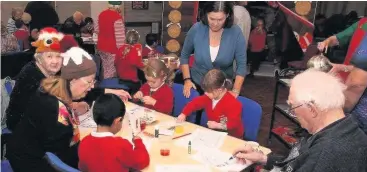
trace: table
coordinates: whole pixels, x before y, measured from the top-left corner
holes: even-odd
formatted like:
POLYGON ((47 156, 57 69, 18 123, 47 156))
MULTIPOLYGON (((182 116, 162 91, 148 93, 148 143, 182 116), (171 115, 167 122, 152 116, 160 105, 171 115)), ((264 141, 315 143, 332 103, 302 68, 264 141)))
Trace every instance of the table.
MULTIPOLYGON (((173 143, 170 148, 171 153, 170 156, 164 157, 160 155, 160 150, 159 146, 158 141, 154 141, 151 147, 148 151, 150 155, 150 165, 142 171, 145 172, 154 172, 156 165, 163 165, 186 164, 199 165, 200 163, 190 158, 187 152, 187 147, 180 147, 173 143)), ((226 136, 225 140, 220 150, 226 152, 232 153, 235 149, 246 144, 246 141, 235 138, 230 136, 226 136)), ((156 117, 158 121, 146 127, 145 131, 150 133, 154 133, 154 125, 167 121, 175 119, 171 116, 156 112, 158 113, 156 117)), ((123 126, 120 132, 116 134, 120 136, 125 137, 131 133, 131 131, 129 128, 126 115, 123 122, 123 126)), ((184 125, 184 133, 192 132, 198 128, 208 130, 206 128, 187 122, 184 125)), ((80 128, 81 139, 82 138, 91 133, 90 132, 94 129, 80 128)), ((134 108, 139 105, 129 102, 125 103, 127 110, 134 108)), ((270 149, 263 147, 259 147, 260 150, 266 154, 271 153, 270 149)), ((212 171, 219 171, 213 167, 212 167, 212 171)), ((197 152, 194 150, 192 150, 192 154, 195 154, 197 152)))

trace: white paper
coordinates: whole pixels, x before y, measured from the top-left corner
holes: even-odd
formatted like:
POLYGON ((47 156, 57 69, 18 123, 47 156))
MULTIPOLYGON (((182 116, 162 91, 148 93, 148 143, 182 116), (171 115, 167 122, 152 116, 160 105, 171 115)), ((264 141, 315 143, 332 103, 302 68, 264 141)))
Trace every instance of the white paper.
POLYGON ((212 148, 219 149, 222 145, 224 141, 227 134, 228 133, 214 131, 212 130, 196 129, 191 135, 187 136, 177 139, 176 144, 180 146, 187 147, 189 141, 191 141, 192 149, 197 150, 205 149, 206 148, 212 148))
POLYGON ((244 164, 244 165, 237 163, 235 159, 229 160, 232 156, 230 153, 224 152, 217 149, 202 149, 192 156, 190 157, 193 159, 204 164, 206 164, 216 168, 221 171, 241 171, 247 167, 250 165, 248 164, 244 164))
POLYGON ((95 122, 93 118, 93 112, 94 111, 90 110, 88 111, 84 114, 79 116, 80 126, 78 127, 85 128, 97 128, 97 124, 95 122))
POLYGON ((204 165, 195 165, 183 164, 181 165, 156 165, 155 171, 158 172, 209 172, 211 171, 209 167, 204 165))

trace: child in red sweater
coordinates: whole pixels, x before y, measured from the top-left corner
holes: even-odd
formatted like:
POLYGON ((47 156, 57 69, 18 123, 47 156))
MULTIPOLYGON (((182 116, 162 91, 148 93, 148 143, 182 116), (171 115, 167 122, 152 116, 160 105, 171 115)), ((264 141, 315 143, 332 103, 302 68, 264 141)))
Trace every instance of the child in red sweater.
POLYGON ((134 30, 129 30, 126 34, 126 44, 122 45, 119 49, 117 54, 115 58, 115 64, 118 76, 120 80, 120 82, 128 86, 129 88, 129 93, 132 95, 136 93, 139 89, 141 85, 139 80, 138 77, 138 71, 139 69, 143 69, 144 65, 142 61, 142 56, 141 54, 142 48, 141 44, 138 43, 140 36, 138 32, 134 30))
POLYGON ((225 78, 225 74, 221 71, 217 69, 211 69, 204 77, 202 83, 202 87, 205 92, 205 94, 196 98, 186 105, 182 112, 178 117, 179 122, 185 121, 187 116, 191 114, 192 112, 204 109, 207 114, 208 122, 207 121, 208 128, 216 130, 227 131, 229 135, 242 139, 243 138, 244 130, 241 120, 242 105, 233 95, 228 92, 228 88, 232 87, 231 81, 225 78))
POLYGON ((143 101, 145 107, 170 115, 172 111, 173 107, 173 101, 174 97, 172 88, 170 86, 173 80, 174 76, 174 72, 169 70, 165 64, 161 61, 157 59, 149 59, 148 63, 145 68, 144 73, 145 71, 145 76, 147 81, 133 97, 134 99, 143 101))
POLYGON ((17 20, 15 21, 15 25, 17 29, 14 33, 13 32, 14 36, 18 39, 16 40, 21 40, 23 44, 23 49, 20 51, 26 50, 30 48, 29 37, 30 36, 29 31, 27 27, 23 21, 21 20, 17 20))
POLYGON ((122 123, 125 113, 125 106, 122 100, 117 96, 113 94, 105 94, 96 99, 93 109, 93 116, 94 120, 97 124, 97 131, 92 133, 84 138, 80 143, 78 152, 79 158, 79 168, 81 171, 96 172, 127 172, 131 169, 137 170, 141 170, 148 166, 150 162, 149 155, 140 137, 136 136, 133 137, 134 149, 133 146, 129 141, 118 136, 113 136, 122 129, 122 123))

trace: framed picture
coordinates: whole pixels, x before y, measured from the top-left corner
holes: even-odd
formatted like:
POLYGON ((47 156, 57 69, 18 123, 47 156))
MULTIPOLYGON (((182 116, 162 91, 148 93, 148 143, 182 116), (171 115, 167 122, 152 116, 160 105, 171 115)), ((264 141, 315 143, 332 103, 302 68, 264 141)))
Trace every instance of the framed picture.
POLYGON ((135 10, 145 10, 149 9, 149 1, 132 1, 132 9, 135 10))

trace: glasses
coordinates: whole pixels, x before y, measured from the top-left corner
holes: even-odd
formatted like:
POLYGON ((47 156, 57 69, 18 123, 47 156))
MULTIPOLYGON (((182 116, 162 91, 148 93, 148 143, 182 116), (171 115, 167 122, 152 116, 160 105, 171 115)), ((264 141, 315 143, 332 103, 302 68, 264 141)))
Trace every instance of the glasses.
POLYGON ((297 117, 295 114, 295 109, 296 109, 304 105, 305 104, 300 104, 300 105, 293 107, 291 106, 293 105, 289 105, 289 106, 288 110, 287 110, 290 116, 294 118, 298 118, 297 117))
POLYGON ((86 79, 80 78, 82 81, 89 85, 89 87, 90 87, 96 83, 96 80, 88 81, 84 80, 86 79))

